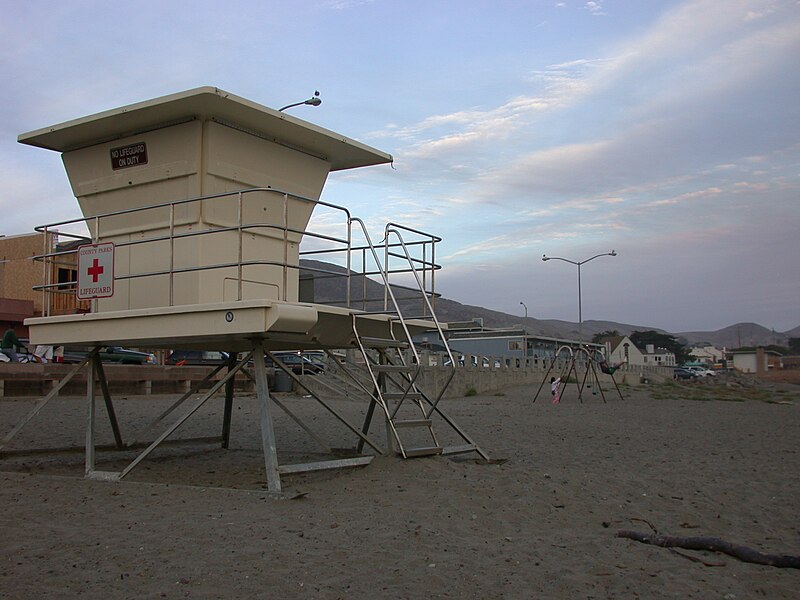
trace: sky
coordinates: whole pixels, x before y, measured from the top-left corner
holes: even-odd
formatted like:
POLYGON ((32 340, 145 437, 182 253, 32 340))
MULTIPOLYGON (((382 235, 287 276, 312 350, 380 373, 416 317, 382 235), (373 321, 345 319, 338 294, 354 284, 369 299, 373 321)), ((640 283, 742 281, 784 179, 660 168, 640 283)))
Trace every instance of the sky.
POLYGON ((585 1, 367 0, 219 1, 141 0, 136 2, 0 0, 0 235, 27 233, 35 226, 80 216, 58 153, 18 144, 18 134, 105 110, 208 84, 273 108, 305 99, 319 89, 322 105, 291 108, 296 116, 390 153, 395 163, 330 174, 322 199, 348 208, 378 234, 388 220, 442 236, 437 252, 436 291, 457 302, 543 319, 578 320, 577 266, 563 261, 541 261, 543 254, 579 262, 615 250, 581 267, 582 318, 662 328, 672 332, 714 330, 740 322, 755 322, 781 333, 800 325, 800 4, 797 0, 609 0, 585 1))

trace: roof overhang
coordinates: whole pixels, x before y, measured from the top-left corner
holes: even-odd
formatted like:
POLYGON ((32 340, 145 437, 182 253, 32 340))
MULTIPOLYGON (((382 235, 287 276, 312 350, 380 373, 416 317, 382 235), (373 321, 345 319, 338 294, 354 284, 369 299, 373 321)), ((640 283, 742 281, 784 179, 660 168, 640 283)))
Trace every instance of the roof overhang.
POLYGON ((319 126, 237 96, 214 87, 206 86, 129 105, 18 135, 20 143, 61 152, 66 152, 131 136, 191 120, 213 120, 312 155, 330 163, 333 171, 393 162, 391 155, 319 126))

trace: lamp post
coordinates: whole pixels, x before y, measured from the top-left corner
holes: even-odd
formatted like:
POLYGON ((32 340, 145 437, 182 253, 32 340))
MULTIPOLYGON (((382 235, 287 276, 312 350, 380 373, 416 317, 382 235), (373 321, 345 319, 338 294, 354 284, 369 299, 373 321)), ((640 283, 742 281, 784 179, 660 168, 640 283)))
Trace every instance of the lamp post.
POLYGON ((614 249, 610 252, 598 254, 582 261, 574 261, 569 259, 558 257, 549 257, 543 254, 542 261, 555 260, 560 260, 577 266, 578 286, 578 301, 579 323, 579 342, 582 342, 582 308, 581 285, 581 267, 582 265, 602 256, 618 256, 614 249))
POLYGON ((525 303, 521 301, 520 304, 521 305, 524 307, 524 315, 526 319, 528 316, 528 309, 525 303))
POLYGON ((283 107, 279 109, 279 112, 283 112, 287 109, 298 106, 303 105, 319 106, 323 102, 319 97, 320 93, 319 91, 315 91, 313 96, 307 100, 290 104, 283 107))

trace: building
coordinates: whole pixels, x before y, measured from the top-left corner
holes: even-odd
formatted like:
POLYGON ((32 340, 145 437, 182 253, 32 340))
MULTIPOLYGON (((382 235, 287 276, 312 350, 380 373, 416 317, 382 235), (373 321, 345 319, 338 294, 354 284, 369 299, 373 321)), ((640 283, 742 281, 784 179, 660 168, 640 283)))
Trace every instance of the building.
POLYGON ((66 254, 46 271, 44 265, 34 257, 56 250, 69 249, 70 244, 60 244, 57 234, 46 233, 36 233, 5 236, 0 236, 0 327, 4 330, 12 327, 20 337, 27 337, 27 329, 23 324, 24 319, 49 314, 53 315, 73 313, 88 310, 88 304, 77 301, 73 293, 67 293, 73 290, 77 277, 77 268, 75 263, 74 254, 66 254), (51 284, 53 292, 47 301, 41 290, 35 290, 34 287, 51 284))
POLYGON ((777 352, 767 351, 761 347, 751 350, 736 350, 729 352, 729 356, 732 361, 733 367, 736 370, 745 373, 765 373, 769 367, 769 358, 780 356, 777 352))
POLYGON ((643 360, 643 364, 646 366, 653 366, 672 367, 676 366, 676 357, 673 353, 664 348, 656 347, 652 344, 647 344, 642 354, 643 360))
MULTIPOLYGON (((478 321, 448 323, 446 334, 449 345, 454 353, 466 356, 502 358, 507 365, 522 366, 526 364, 537 365, 541 361, 551 361, 563 346, 574 348, 581 344, 580 341, 531 335, 524 328, 486 328, 478 321)), ((423 343, 435 344, 439 341, 436 332, 430 332, 423 336, 423 343)), ((602 344, 583 343, 592 350, 603 353, 604 348, 602 344)), ((568 358, 564 352, 560 358, 568 358)))
POLYGON ((714 346, 706 344, 692 347, 690 351, 693 358, 700 362, 708 364, 713 364, 722 362, 725 358, 725 349, 720 350, 714 346))
POLYGON ((652 344, 648 344, 643 348, 637 347, 628 336, 614 336, 605 339, 606 355, 610 363, 615 364, 624 362, 630 365, 639 366, 653 366, 674 367, 676 363, 675 355, 666 349, 656 347, 652 344))

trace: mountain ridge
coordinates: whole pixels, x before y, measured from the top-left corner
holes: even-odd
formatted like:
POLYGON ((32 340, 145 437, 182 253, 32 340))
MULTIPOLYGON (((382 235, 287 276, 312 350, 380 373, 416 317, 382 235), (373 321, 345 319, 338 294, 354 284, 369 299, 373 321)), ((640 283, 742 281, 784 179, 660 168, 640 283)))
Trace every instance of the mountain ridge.
MULTIPOLYGON (((718 330, 673 332, 647 325, 637 325, 601 320, 585 320, 579 328, 578 323, 553 319, 540 319, 533 317, 522 317, 478 306, 469 305, 439 296, 435 301, 435 313, 440 322, 467 322, 480 319, 484 327, 500 328, 523 327, 529 334, 564 339, 589 339, 596 334, 608 331, 616 331, 625 336, 637 331, 653 330, 675 336, 681 342, 689 345, 706 344, 718 347, 732 348, 772 344, 786 346, 789 337, 800 337, 800 325, 785 332, 777 332, 757 324, 744 322, 731 325, 718 330)), ((304 259, 301 263, 301 276, 308 277, 314 274, 314 302, 342 303, 347 289, 343 276, 347 271, 342 267, 334 264, 304 259), (340 276, 325 276, 319 271, 323 271, 340 276)), ((350 295, 352 307, 379 311, 383 305, 384 285, 368 278, 364 283, 362 276, 351 277, 350 295)), ((403 299, 408 290, 393 284, 391 288, 405 315, 423 314, 421 300, 403 299)))

